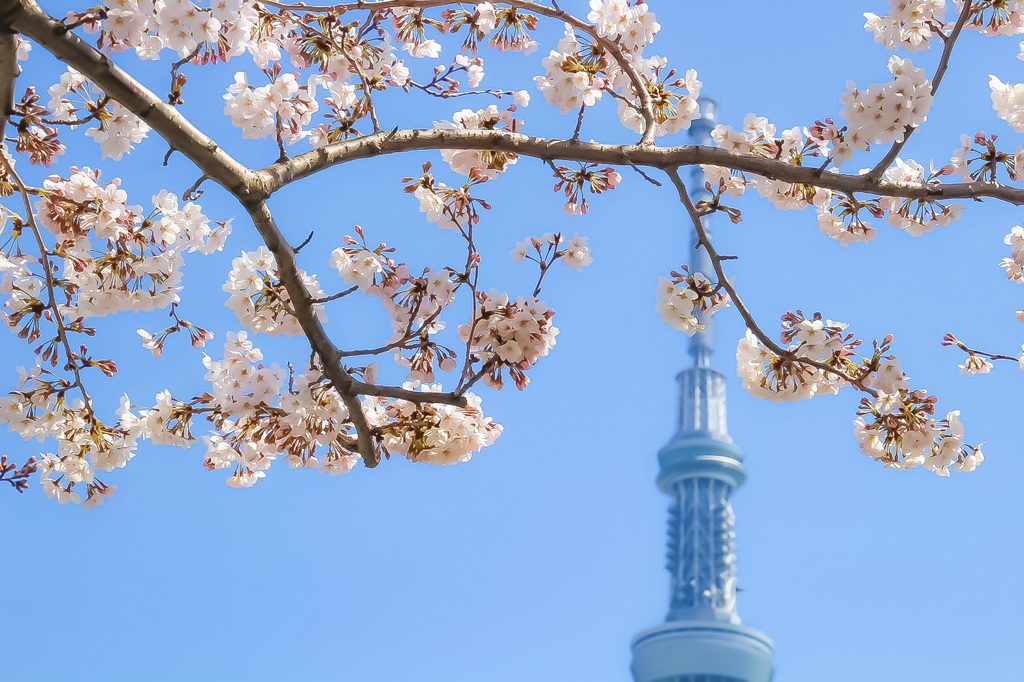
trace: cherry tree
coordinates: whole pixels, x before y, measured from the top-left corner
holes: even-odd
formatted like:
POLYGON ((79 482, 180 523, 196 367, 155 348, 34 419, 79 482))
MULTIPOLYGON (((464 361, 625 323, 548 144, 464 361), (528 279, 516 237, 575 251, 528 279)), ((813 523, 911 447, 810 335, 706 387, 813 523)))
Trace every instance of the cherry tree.
MULTIPOLYGON (((35 473, 50 498, 96 506, 115 491, 116 470, 127 465, 141 441, 201 449, 207 469, 227 469, 229 486, 252 486, 277 462, 339 475, 395 455, 439 466, 465 461, 498 438, 503 428, 484 412, 486 390, 528 387, 531 369, 556 346, 555 311, 540 297, 547 273, 556 268, 584 269, 592 260, 589 238, 573 233, 509 234, 510 257, 535 269, 530 286, 508 293, 492 286, 476 243, 479 223, 502 220, 485 197, 506 173, 531 173, 519 159, 532 158, 552 174, 568 215, 600 213, 600 195, 628 181, 653 184, 677 198, 712 266, 709 272, 671 271, 651 296, 664 322, 690 335, 707 328, 717 310, 733 308, 748 327, 735 356, 746 390, 769 400, 792 401, 849 392, 860 449, 889 468, 970 472, 984 460, 980 448, 966 443, 958 411, 937 412, 937 399, 911 383, 890 337, 865 339, 820 313, 785 312, 777 331, 753 316, 729 276, 730 255, 718 253, 701 218, 714 214, 740 222, 736 199, 752 189, 778 210, 814 211, 822 233, 843 247, 873 240, 877 229, 898 229, 917 237, 960 218, 966 199, 1024 204, 1024 155, 987 133, 965 134, 947 164, 929 168, 900 154, 926 118, 960 40, 1024 33, 1024 1, 889 0, 885 15, 865 13, 868 35, 892 50, 883 81, 837 92, 837 110, 785 129, 756 114, 713 128, 713 146, 662 144, 700 118, 702 83, 695 71, 657 55, 657 8, 625 0, 592 0, 575 13, 552 1, 361 0, 327 5, 271 1, 109 0, 103 5, 52 15, 31 0, 3 0, 0 5, 0 101, 4 101, 0 270, 4 320, 17 341, 6 354, 24 366, 0 399, 0 418, 13 433, 41 441, 39 457, 0 460, 0 479, 21 492, 35 473), (394 193, 415 199, 426 220, 461 243, 447 261, 414 268, 388 239, 388 225, 359 226, 356 211, 329 254, 310 253, 270 200, 320 171, 377 157, 424 150, 438 153, 434 162, 396 171, 394 193), (170 343, 210 349, 195 363, 195 392, 185 397, 156 386, 155 397, 123 395, 118 408, 95 399, 96 385, 118 381, 118 360, 88 350, 113 334, 109 315, 148 312, 134 340, 158 358, 170 343), (182 266, 223 250, 236 253, 222 287, 231 330, 219 339, 190 313, 182 266), (156 168, 148 196, 130 196, 117 176, 117 162, 148 144, 167 152, 163 162, 195 169, 191 186, 165 188, 156 168), (329 320, 360 296, 379 302, 387 318, 369 347, 347 344, 329 320), (535 74, 533 91, 485 86, 485 60, 510 60, 535 74), (212 102, 233 127, 233 138, 215 139, 182 113, 186 100, 212 102), (565 117, 560 137, 526 135, 529 110, 555 106, 565 117), (584 121, 593 116, 616 117, 629 142, 583 140, 584 121), (283 365, 265 359, 260 346, 274 336, 301 337, 306 346, 283 365), (450 104, 449 119, 401 126, 424 97, 450 104), (206 215, 201 196, 213 185, 234 198, 236 215, 206 215), (705 196, 691 197, 679 171, 699 164, 707 179, 705 196), (219 74, 233 72, 214 94, 192 85, 205 70, 219 74), (238 253, 231 236, 255 229, 263 245, 238 253), (253 166, 237 159, 238 138, 252 141, 253 166), (84 165, 97 144, 103 169, 84 165), (547 33, 562 36, 550 46, 536 40, 547 33), (166 64, 154 80, 151 59, 166 64)), ((989 77, 992 105, 1009 127, 1024 133, 1024 87, 989 77)), ((1024 364, 1024 356, 979 350, 950 334, 942 342, 964 352, 963 373, 987 373, 999 359, 1024 364)), ((1015 225, 1005 237, 1010 252, 1001 264, 1010 280, 1024 282, 1024 228, 1015 225)))

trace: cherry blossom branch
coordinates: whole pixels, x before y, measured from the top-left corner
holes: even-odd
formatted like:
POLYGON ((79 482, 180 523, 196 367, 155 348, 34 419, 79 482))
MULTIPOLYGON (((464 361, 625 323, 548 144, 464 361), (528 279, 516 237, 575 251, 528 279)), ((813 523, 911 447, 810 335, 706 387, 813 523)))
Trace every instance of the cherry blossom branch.
POLYGON ((344 44, 344 35, 341 40, 336 43, 344 56, 349 63, 354 66, 361 83, 368 113, 375 133, 379 133, 381 129, 372 99, 370 83, 364 70, 359 62, 353 60, 344 44))
POLYGON ((378 464, 379 460, 370 430, 357 395, 353 390, 354 379, 341 365, 337 347, 331 341, 313 312, 310 297, 300 277, 294 256, 294 251, 284 238, 265 202, 259 201, 245 206, 257 230, 277 261, 280 281, 285 286, 293 305, 294 314, 312 348, 320 358, 324 372, 336 388, 349 412, 349 418, 355 427, 357 439, 357 449, 366 467, 371 468, 378 464))
POLYGON ((248 212, 264 241, 277 260, 281 282, 289 293, 295 314, 312 348, 322 360, 326 374, 343 397, 357 431, 358 450, 368 468, 378 464, 371 433, 362 411, 358 395, 389 397, 423 403, 430 402, 466 406, 465 398, 453 393, 417 392, 399 388, 378 386, 358 381, 341 367, 339 351, 312 312, 312 300, 299 277, 293 250, 284 238, 264 201, 271 193, 261 186, 264 178, 235 160, 177 111, 113 63, 104 55, 67 30, 60 21, 48 15, 32 0, 0 0, 0 25, 11 27, 30 37, 59 59, 82 73, 120 103, 144 120, 174 148, 187 156, 210 178, 232 193, 248 212))
MULTIPOLYGON (((410 311, 410 320, 402 337, 397 340, 376 348, 369 349, 349 350, 338 351, 341 357, 352 357, 362 355, 377 355, 400 348, 407 349, 414 346, 407 345, 411 341, 422 334, 423 330, 433 324, 440 315, 443 309, 438 309, 423 321, 419 327, 414 331, 415 319, 419 306, 417 306, 410 311)), ((416 394, 423 396, 423 391, 416 394)), ((418 402, 426 402, 422 400, 418 402)))
POLYGON ((83 125, 99 118, 110 100, 110 96, 104 95, 97 99, 95 106, 93 111, 83 118, 69 119, 51 119, 41 118, 37 119, 38 123, 55 126, 76 126, 83 125))
POLYGON ((282 120, 279 113, 275 115, 275 137, 279 153, 279 160, 287 160, 287 153, 284 144, 282 134, 282 120))
MULTIPOLYGON (((931 95, 934 97, 948 67, 948 63, 954 46, 971 12, 972 6, 971 0, 966 0, 960 15, 949 36, 943 36, 944 42, 944 48, 932 80, 931 95)), ((905 129, 903 141, 895 142, 883 158, 866 175, 873 179, 878 179, 896 158, 917 127, 908 125, 905 129)))
POLYGON ((409 81, 408 85, 417 89, 428 95, 442 99, 450 99, 473 95, 491 95, 500 100, 504 95, 515 96, 516 91, 496 89, 481 89, 452 92, 443 91, 439 92, 437 90, 429 89, 429 84, 425 85, 413 81, 409 81))
POLYGON ((428 129, 396 129, 333 143, 270 165, 254 173, 260 178, 253 184, 261 189, 252 191, 253 196, 262 191, 266 197, 290 183, 330 167, 354 160, 401 152, 421 150, 473 150, 504 151, 548 161, 556 159, 668 170, 672 168, 702 164, 721 166, 790 183, 811 185, 840 192, 856 192, 874 195, 937 200, 960 198, 978 199, 988 197, 1016 205, 1024 205, 1024 189, 996 183, 979 182, 911 184, 869 178, 865 175, 827 173, 817 167, 792 165, 788 162, 735 152, 720 148, 688 145, 668 147, 610 144, 537 137, 516 133, 482 130, 428 129))
POLYGON ((34 217, 29 196, 29 190, 18 173, 14 169, 5 149, 0 149, 0 162, 6 175, 13 180, 22 198, 26 213, 25 222, 30 228, 34 236, 39 252, 40 265, 44 271, 44 279, 48 300, 45 306, 51 312, 59 339, 64 349, 67 360, 65 369, 70 369, 74 376, 73 387, 77 387, 82 395, 85 409, 91 420, 95 419, 90 396, 81 378, 80 368, 69 342, 63 316, 58 306, 55 291, 57 287, 54 277, 46 246, 34 217))
POLYGON ((174 148, 181 152, 215 181, 237 196, 246 199, 262 195, 258 187, 258 179, 251 171, 218 146, 216 142, 200 130, 181 113, 158 97, 99 51, 70 31, 57 19, 48 14, 33 0, 0 0, 0 26, 16 30, 30 38, 63 62, 79 71, 117 101, 142 119, 174 148))
POLYGON ((697 248, 704 248, 710 258, 718 283, 727 292, 730 302, 738 311, 746 326, 758 339, 763 344, 776 355, 786 360, 813 367, 842 378, 852 386, 875 396, 877 392, 861 383, 864 377, 855 377, 833 366, 799 355, 793 351, 782 348, 766 333, 762 330, 747 307, 739 297, 735 288, 725 274, 722 261, 733 257, 724 257, 718 254, 703 225, 699 213, 689 197, 685 184, 679 175, 677 168, 670 168, 665 171, 676 188, 681 202, 684 206, 697 233, 697 248))
POLYGON ((467 390, 486 373, 486 367, 482 367, 475 375, 471 369, 477 357, 472 353, 473 341, 477 326, 482 321, 479 314, 480 308, 480 302, 478 294, 479 272, 479 255, 474 242, 473 233, 473 220, 469 220, 465 232, 459 227, 461 233, 466 242, 467 253, 465 269, 462 275, 462 281, 469 287, 472 306, 469 329, 466 335, 463 366, 455 392, 461 395, 467 390))
POLYGON ((207 175, 203 174, 190 186, 183 191, 182 198, 187 201, 194 201, 199 199, 203 195, 203 190, 199 189, 204 182, 211 178, 207 175))
MULTIPOLYGON (((590 35, 593 41, 609 53, 629 79, 634 90, 640 101, 639 112, 644 120, 644 130, 639 144, 647 146, 653 143, 655 124, 653 102, 643 77, 634 67, 617 42, 600 36, 595 26, 561 9, 553 3, 553 8, 528 0, 495 0, 500 4, 506 5, 518 9, 525 9, 543 16, 560 20, 569 25, 590 35)), ((378 0, 370 1, 358 0, 354 2, 329 5, 308 5, 304 3, 285 3, 269 1, 264 4, 288 10, 307 12, 342 12, 350 10, 363 10, 370 11, 400 8, 422 9, 441 6, 462 4, 451 0, 378 0)))
POLYGON ((980 356, 994 360, 1006 360, 1020 362, 1021 357, 997 353, 993 353, 980 350, 969 347, 951 333, 946 333, 941 344, 944 346, 954 345, 958 348, 966 353, 970 356, 980 356))
POLYGON ((295 252, 284 237, 265 202, 260 201, 242 203, 267 247, 274 255, 277 262, 279 279, 289 294, 294 314, 313 350, 320 358, 325 374, 338 391, 349 412, 357 433, 357 448, 366 466, 372 468, 379 463, 372 437, 372 432, 362 411, 359 395, 389 397, 420 403, 444 403, 462 407, 466 405, 466 399, 453 393, 422 392, 365 383, 352 377, 341 365, 342 353, 330 339, 312 308, 313 301, 303 283, 295 259, 295 252))
MULTIPOLYGON (((1024 189, 983 182, 917 185, 895 183, 860 175, 831 174, 814 167, 793 166, 786 162, 741 154, 717 148, 689 146, 617 145, 544 138, 495 131, 398 129, 334 143, 254 172, 238 162, 184 117, 83 40, 65 30, 59 21, 43 12, 33 0, 0 0, 0 23, 19 30, 83 74, 148 123, 161 136, 200 167, 209 177, 244 201, 265 199, 286 184, 338 163, 395 152, 432 149, 481 149, 507 151, 543 159, 562 159, 665 169, 686 165, 707 164, 722 166, 792 183, 807 184, 843 192, 861 192, 873 195, 931 199, 976 198, 988 197, 1024 206, 1024 189)), ((374 3, 350 6, 365 9, 374 3)), ((533 10, 534 3, 519 3, 533 10)))

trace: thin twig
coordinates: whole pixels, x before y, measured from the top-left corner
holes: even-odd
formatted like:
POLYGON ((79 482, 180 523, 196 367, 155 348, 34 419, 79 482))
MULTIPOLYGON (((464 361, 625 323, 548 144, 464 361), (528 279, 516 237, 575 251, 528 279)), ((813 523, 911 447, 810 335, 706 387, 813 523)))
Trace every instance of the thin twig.
POLYGON ((343 55, 352 67, 356 68, 356 73, 360 79, 364 95, 368 113, 370 117, 374 132, 379 133, 381 129, 373 103, 369 81, 361 64, 352 59, 345 45, 345 36, 343 35, 338 43, 337 43, 343 55))
POLYGON ((297 254, 306 246, 310 243, 314 235, 314 231, 310 231, 308 235, 298 246, 293 248, 293 253, 297 254))
POLYGON ((171 88, 168 94, 168 105, 175 106, 184 101, 180 97, 174 95, 176 81, 179 69, 185 64, 193 60, 198 54, 204 43, 199 43, 189 54, 172 64, 171 75, 171 88))
POLYGON ((284 144, 282 134, 282 119, 279 113, 275 113, 275 135, 277 144, 279 151, 279 162, 283 162, 287 160, 287 155, 284 144))
MULTIPOLYGON (((328 302, 339 299, 353 293, 360 288, 356 285, 355 285, 347 289, 332 295, 325 297, 313 299, 310 299, 310 303, 315 304, 319 304, 328 302)), ((298 249, 295 250, 297 253, 298 249)))
POLYGON ((579 110, 577 121, 575 127, 571 140, 578 140, 580 135, 582 125, 584 117, 584 113, 588 105, 582 104, 579 110))
POLYGON ((182 196, 185 201, 193 201, 199 198, 203 192, 199 188, 202 183, 211 178, 204 173, 188 188, 184 192, 182 196))
POLYGON ((649 175, 627 157, 627 161, 631 168, 640 175, 643 179, 652 184, 658 187, 662 187, 662 183, 649 175))
POLYGON ((982 356, 994 360, 1005 360, 1019 362, 1021 358, 1017 356, 989 352, 983 351, 969 347, 957 338, 952 333, 947 333, 944 337, 942 345, 954 345, 970 355, 982 356))

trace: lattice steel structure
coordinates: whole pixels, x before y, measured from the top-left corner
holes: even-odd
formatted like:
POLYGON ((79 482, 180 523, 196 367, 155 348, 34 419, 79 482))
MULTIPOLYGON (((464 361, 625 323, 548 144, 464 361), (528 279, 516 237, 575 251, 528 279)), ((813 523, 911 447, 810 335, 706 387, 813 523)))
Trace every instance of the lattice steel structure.
MULTIPOLYGON (((710 328, 691 336, 689 351, 694 364, 677 375, 679 409, 675 434, 659 453, 658 487, 670 497, 667 554, 667 567, 671 576, 670 604, 665 623, 643 631, 634 638, 632 671, 635 682, 770 682, 773 674, 773 642, 765 633, 741 624, 736 611, 736 570, 734 516, 730 502, 731 494, 744 483, 743 454, 728 435, 724 375, 709 365, 713 347, 710 328)), ((702 118, 693 123, 689 133, 696 144, 710 144, 717 108, 715 100, 701 98, 702 118)), ((713 279, 713 270, 705 249, 692 250, 691 272, 701 272, 713 279)), ((702 170, 694 168, 689 190, 694 201, 707 197, 702 170)))

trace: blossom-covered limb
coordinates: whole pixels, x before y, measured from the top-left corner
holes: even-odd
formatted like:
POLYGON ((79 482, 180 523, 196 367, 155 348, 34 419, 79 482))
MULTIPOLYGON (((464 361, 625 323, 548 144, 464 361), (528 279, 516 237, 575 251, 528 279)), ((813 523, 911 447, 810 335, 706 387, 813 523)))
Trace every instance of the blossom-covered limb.
POLYGON ((708 237, 697 210, 689 196, 684 183, 675 168, 671 168, 666 171, 677 191, 681 202, 684 206, 697 232, 697 248, 704 248, 710 257, 719 285, 727 292, 731 304, 735 306, 747 327, 763 345, 780 357, 816 368, 839 377, 851 385, 872 395, 876 394, 875 390, 863 384, 863 376, 855 377, 840 369, 822 362, 801 356, 780 346, 766 333, 762 330, 747 307, 739 297, 734 287, 725 274, 722 264, 723 258, 717 251, 708 237))
POLYGON ((267 247, 275 257, 280 280, 288 292, 295 316, 314 352, 320 357, 325 374, 337 389, 350 413, 350 417, 356 426, 359 452, 367 467, 374 467, 379 461, 372 438, 371 429, 367 423, 360 404, 359 395, 380 396, 465 406, 465 398, 451 393, 420 392, 365 383, 354 378, 341 364, 342 352, 331 340, 313 310, 313 300, 306 288, 296 263, 294 250, 283 236, 269 208, 264 201, 245 203, 246 209, 267 247))
POLYGON ((109 58, 67 29, 61 21, 49 15, 32 0, 0 0, 0 16, 3 24, 24 34, 50 52, 58 59, 80 72, 126 108, 141 118, 167 141, 169 145, 193 161, 205 174, 237 196, 247 198, 258 193, 258 177, 224 150, 212 139, 200 130, 186 117, 112 62, 109 58))
POLYGON ((999 183, 971 182, 924 184, 894 182, 855 174, 827 173, 816 167, 792 165, 788 162, 736 152, 721 148, 687 145, 669 147, 610 144, 538 137, 518 133, 460 129, 394 129, 388 131, 328 144, 321 148, 275 163, 255 172, 260 178, 252 194, 268 196, 282 187, 330 167, 355 160, 402 152, 421 150, 480 150, 508 152, 544 160, 567 160, 665 170, 682 166, 711 165, 738 170, 788 183, 814 186, 841 192, 854 192, 872 195, 941 200, 959 198, 991 198, 1017 205, 1024 205, 1024 189, 999 183))
POLYGON ((981 373, 988 373, 993 365, 987 360, 1005 360, 1018 362, 1021 368, 1024 369, 1024 352, 1020 355, 1016 356, 979 350, 968 346, 951 333, 946 333, 941 343, 944 346, 955 346, 967 354, 967 359, 964 364, 959 366, 962 374, 974 375, 981 373))
MULTIPOLYGON (((507 5, 515 9, 521 9, 564 22, 573 28, 588 33, 595 43, 612 55, 617 65, 628 77, 633 89, 640 101, 639 107, 644 123, 642 137, 639 144, 646 146, 653 143, 655 128, 654 105, 646 83, 618 42, 603 36, 595 26, 561 9, 555 4, 551 7, 528 0, 499 0, 498 4, 507 5)), ((342 12, 352 10, 373 11, 402 8, 419 9, 460 4, 451 0, 375 0, 366 2, 340 3, 333 5, 309 5, 302 3, 266 2, 271 6, 303 12, 342 12)))
MULTIPOLYGON (((958 19, 948 36, 944 36, 944 48, 931 81, 931 95, 935 95, 946 71, 953 48, 972 11, 972 2, 964 2, 962 10, 958 19)), ((895 142, 886 154, 866 175, 873 179, 878 179, 896 158, 909 139, 912 133, 916 130, 916 126, 907 126, 902 140, 895 142)))
POLYGON ((13 180, 24 203, 26 214, 25 223, 31 230, 39 252, 39 260, 44 272, 44 281, 48 299, 44 304, 56 328, 56 335, 63 349, 66 359, 65 369, 70 369, 74 377, 73 387, 78 388, 84 401, 84 408, 90 419, 94 419, 91 398, 81 377, 79 360, 80 356, 72 350, 69 339, 63 312, 59 309, 56 294, 57 284, 54 279, 54 270, 49 259, 49 254, 34 216, 28 188, 14 168, 5 149, 0 149, 0 164, 4 173, 13 180))

